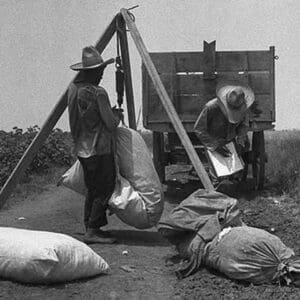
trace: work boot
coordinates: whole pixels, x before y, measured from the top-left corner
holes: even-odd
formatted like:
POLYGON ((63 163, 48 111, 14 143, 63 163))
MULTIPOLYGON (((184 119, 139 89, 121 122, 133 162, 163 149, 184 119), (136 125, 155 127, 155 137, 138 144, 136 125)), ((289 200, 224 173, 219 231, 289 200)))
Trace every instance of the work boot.
POLYGON ((112 237, 108 237, 107 234, 103 233, 103 231, 98 229, 90 228, 88 228, 86 233, 84 237, 84 242, 88 244, 96 243, 107 244, 112 244, 116 242, 116 239, 112 237))

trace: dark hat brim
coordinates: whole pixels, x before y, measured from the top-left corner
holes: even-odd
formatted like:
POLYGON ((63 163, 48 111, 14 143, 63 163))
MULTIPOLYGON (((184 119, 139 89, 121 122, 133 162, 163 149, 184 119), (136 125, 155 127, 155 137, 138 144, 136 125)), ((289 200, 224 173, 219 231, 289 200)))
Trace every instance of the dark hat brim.
POLYGON ((83 66, 82 62, 71 65, 70 68, 75 71, 86 70, 98 68, 108 66, 106 65, 114 63, 115 59, 113 58, 111 58, 99 64, 97 64, 86 67, 83 66))

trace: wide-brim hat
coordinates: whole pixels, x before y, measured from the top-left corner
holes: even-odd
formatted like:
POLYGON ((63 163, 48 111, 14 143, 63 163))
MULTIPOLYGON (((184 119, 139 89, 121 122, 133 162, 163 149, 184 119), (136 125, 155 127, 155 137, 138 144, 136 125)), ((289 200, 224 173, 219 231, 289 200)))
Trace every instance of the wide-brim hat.
POLYGON ((220 107, 222 110, 226 115, 230 123, 234 123, 234 124, 238 123, 242 120, 246 113, 248 109, 253 103, 255 99, 255 96, 251 88, 247 86, 237 85, 222 85, 217 88, 217 99, 218 97, 220 107), (229 96, 232 92, 236 92, 238 94, 244 93, 244 102, 241 106, 237 107, 233 107, 229 105, 228 100, 229 96))
POLYGON ((103 68, 109 64, 114 63, 114 59, 113 58, 107 59, 109 60, 104 61, 102 57, 98 51, 94 46, 87 46, 89 47, 85 47, 82 51, 82 61, 78 63, 74 64, 70 66, 71 69, 76 71, 93 69, 103 67, 103 68))

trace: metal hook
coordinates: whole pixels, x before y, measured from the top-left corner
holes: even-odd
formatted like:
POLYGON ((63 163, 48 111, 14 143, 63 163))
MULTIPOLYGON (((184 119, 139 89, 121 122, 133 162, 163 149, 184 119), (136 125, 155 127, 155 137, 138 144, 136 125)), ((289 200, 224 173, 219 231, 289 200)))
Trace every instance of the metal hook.
POLYGON ((136 5, 132 7, 127 9, 128 10, 132 10, 139 7, 139 5, 136 5))
POLYGON ((278 60, 279 58, 278 54, 277 56, 276 54, 274 57, 275 60, 278 60))

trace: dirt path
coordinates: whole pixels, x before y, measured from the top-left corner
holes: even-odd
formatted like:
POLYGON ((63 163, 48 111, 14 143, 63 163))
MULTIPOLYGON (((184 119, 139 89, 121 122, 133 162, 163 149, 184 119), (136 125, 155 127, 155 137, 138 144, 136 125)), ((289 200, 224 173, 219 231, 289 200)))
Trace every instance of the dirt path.
MULTIPOLYGON (((111 267, 110 275, 100 276, 91 279, 58 285, 46 286, 30 286, 8 281, 0 281, 0 298, 5 299, 144 299, 300 299, 300 290, 288 287, 261 286, 256 287, 235 282, 216 274, 203 270, 192 276, 178 282, 174 275, 174 270, 179 266, 166 263, 167 258, 175 254, 173 248, 164 241, 155 230, 139 231, 125 225, 114 216, 110 216, 108 228, 118 236, 119 243, 115 245, 95 245, 91 247, 105 259, 111 267), (133 272, 127 272, 121 268, 125 266, 132 266, 133 272), (127 256, 121 255, 124 250, 129 251, 127 256)), ((10 208, 0 212, 0 226, 9 226, 66 233, 80 239, 83 233, 82 218, 83 197, 62 187, 48 185, 42 193, 17 202, 10 208), (19 220, 20 216, 26 219, 19 220)), ((262 195, 248 194, 247 198, 240 196, 240 205, 245 214, 245 220, 251 225, 268 229, 274 227, 278 235, 290 246, 299 252, 300 248, 299 232, 300 232, 299 208, 297 203, 291 199, 279 198, 275 201, 268 194, 262 195)), ((174 199, 184 199, 185 193, 180 194, 178 190, 174 190, 173 194, 168 196, 165 208, 165 214, 174 206, 174 199), (169 204, 172 199, 173 204, 169 204)))
MULTIPOLYGON (((106 276, 100 276, 92 279, 48 287, 23 285, 7 281, 0 281, 0 297, 14 299, 65 299, 71 297, 81 299, 121 299, 140 299, 141 297, 153 299, 160 299, 167 298, 172 295, 176 277, 164 265, 165 258, 173 253, 170 247, 155 230, 139 231, 122 223, 114 216, 110 216, 107 228, 113 231, 118 238, 119 243, 115 245, 92 245, 92 248, 108 262, 111 268, 111 274, 106 276), (123 266, 129 266, 135 269, 131 272, 127 272, 122 269, 123 266), (121 255, 124 250, 129 251, 127 256, 121 255)), ((66 233, 80 239, 84 231, 82 224, 82 213, 83 197, 62 187, 57 187, 49 185, 48 190, 13 206, 8 210, 0 212, 0 226, 11 226, 30 229, 43 230, 66 233), (21 216, 26 219, 18 220, 21 216)))

